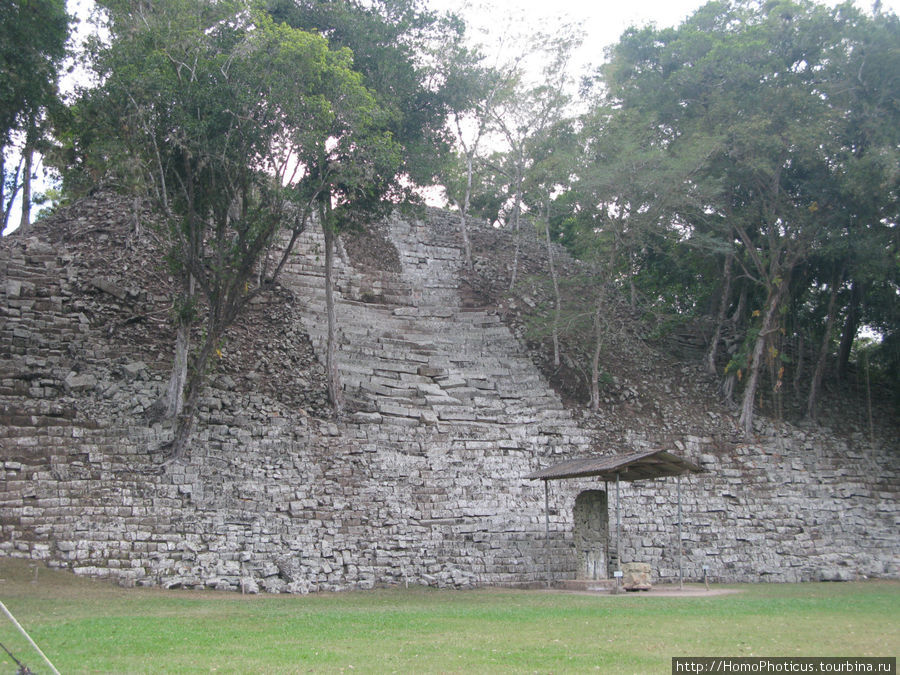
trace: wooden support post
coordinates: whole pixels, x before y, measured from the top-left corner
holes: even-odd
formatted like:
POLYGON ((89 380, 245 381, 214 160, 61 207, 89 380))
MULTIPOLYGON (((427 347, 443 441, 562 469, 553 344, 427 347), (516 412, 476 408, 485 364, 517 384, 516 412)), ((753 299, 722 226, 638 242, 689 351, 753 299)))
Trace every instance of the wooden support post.
POLYGON ((545 544, 546 552, 545 556, 546 568, 546 581, 548 588, 551 586, 550 540, 549 527, 549 481, 545 479, 544 482, 545 490, 545 544))
POLYGON ((681 496, 681 476, 680 474, 676 476, 677 496, 677 508, 678 530, 678 557, 679 585, 680 589, 683 589, 683 568, 682 553, 683 549, 682 534, 682 519, 681 496))
POLYGON ((604 556, 604 560, 606 569, 604 571, 604 578, 609 578, 609 576, 612 572, 609 558, 611 549, 610 544, 610 539, 609 514, 609 481, 604 478, 604 491, 606 498, 606 517, 605 521, 606 537, 604 556))
POLYGON ((616 583, 615 592, 619 593, 619 586, 622 576, 622 568, 621 537, 620 533, 621 529, 620 498, 620 485, 619 474, 617 471, 616 476, 616 536, 617 568, 614 573, 616 583))

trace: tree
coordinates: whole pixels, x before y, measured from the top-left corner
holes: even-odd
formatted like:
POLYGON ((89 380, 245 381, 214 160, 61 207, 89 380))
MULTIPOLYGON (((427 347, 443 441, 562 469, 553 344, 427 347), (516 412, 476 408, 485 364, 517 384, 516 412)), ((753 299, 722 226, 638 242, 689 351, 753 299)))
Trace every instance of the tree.
POLYGON ((12 205, 21 189, 26 193, 23 197, 23 223, 28 220, 34 149, 40 137, 41 122, 46 108, 57 99, 57 73, 64 56, 70 18, 66 12, 64 0, 6 0, 0 7, 0 109, 0 208, 2 212, 1 233, 7 228, 12 205), (11 172, 6 164, 12 157, 14 137, 17 131, 25 137, 18 151, 20 160, 11 172))
POLYGON ((841 148, 836 157, 836 199, 842 206, 843 217, 833 250, 846 268, 850 285, 849 292, 842 294, 844 313, 836 373, 841 380, 845 377, 852 347, 862 321, 880 325, 886 334, 897 331, 898 306, 895 289, 900 285, 896 260, 897 245, 896 228, 900 212, 900 114, 896 94, 900 69, 900 21, 896 15, 877 11, 871 18, 850 7, 841 7, 835 11, 847 40, 840 60, 835 59, 829 72, 832 83, 831 93, 844 111, 839 129, 841 148))
POLYGON ((810 291, 802 270, 848 221, 840 185, 848 185, 843 157, 848 152, 847 121, 856 117, 846 97, 847 78, 836 75, 864 51, 848 27, 846 17, 855 10, 843 7, 832 10, 804 1, 709 3, 676 30, 632 29, 623 36, 604 75, 620 114, 638 115, 648 135, 655 139, 660 165, 675 166, 682 157, 701 158, 696 170, 682 173, 678 188, 688 199, 674 200, 666 209, 669 222, 679 222, 685 242, 704 238, 724 261, 730 254, 743 276, 756 286, 748 297, 755 303, 745 345, 729 367, 744 381, 740 425, 750 434, 763 365, 768 366, 774 396, 780 395, 787 360, 781 347, 785 313, 810 291))
POLYGON ((578 139, 573 118, 557 117, 542 136, 530 139, 528 150, 531 165, 525 176, 523 198, 534 223, 544 240, 551 286, 553 291, 553 311, 550 328, 550 333, 553 350, 553 364, 556 369, 560 367, 560 325, 563 309, 563 300, 556 265, 556 254, 554 249, 557 212, 560 208, 560 197, 572 188, 571 181, 578 151, 578 139))
POLYGON ((464 27, 454 15, 442 17, 421 9, 417 0, 391 0, 332 2, 325 0, 274 0, 268 4, 271 15, 298 28, 327 35, 331 45, 348 48, 354 54, 354 66, 373 95, 381 114, 372 117, 364 138, 346 144, 343 152, 321 154, 318 159, 310 158, 311 173, 321 177, 324 186, 317 199, 325 238, 325 277, 328 324, 327 365, 329 397, 336 414, 341 414, 343 406, 336 351, 336 319, 333 295, 333 272, 334 238, 342 231, 359 227, 403 203, 416 202, 414 187, 433 183, 449 147, 445 123, 447 112, 453 108, 454 79, 439 76, 447 70, 436 57, 433 45, 447 42, 446 33, 460 34, 464 27))
POLYGON ((468 217, 479 179, 476 173, 483 161, 481 155, 484 139, 492 130, 493 109, 498 95, 506 86, 518 67, 518 60, 501 70, 481 66, 484 56, 460 47, 449 60, 446 78, 450 83, 455 99, 449 122, 458 150, 441 172, 441 182, 449 201, 457 210, 459 214, 465 265, 470 271, 473 267, 471 247, 467 224, 468 217))
MULTIPOLYGON (((594 294, 586 300, 593 318, 593 344, 590 371, 591 408, 598 409, 602 351, 615 330, 609 316, 619 297, 626 298, 632 310, 637 308, 640 278, 655 270, 660 251, 666 251, 676 238, 680 221, 676 204, 683 209, 691 200, 691 194, 682 188, 703 158, 691 155, 667 158, 663 140, 652 133, 653 123, 640 111, 618 109, 616 102, 600 96, 594 107, 580 119, 580 152, 574 165, 570 201, 574 213, 568 224, 569 232, 564 239, 575 254, 590 264, 594 271, 594 294)), ((675 299, 657 284, 647 295, 665 300, 667 311, 671 312, 675 299)), ((657 281, 652 276, 645 284, 657 281)))
MULTIPOLYGON (((331 49, 323 36, 275 23, 256 3, 239 0, 174 0, 162 4, 123 0, 106 2, 112 42, 95 57, 102 87, 85 95, 100 102, 109 133, 117 133, 130 161, 124 169, 146 177, 144 182, 166 222, 172 267, 180 279, 182 294, 175 302, 179 332, 169 397, 183 392, 183 403, 177 417, 171 449, 172 458, 181 458, 190 438, 197 403, 225 333, 252 297, 271 287, 324 192, 335 193, 328 163, 313 164, 307 161, 345 152, 378 114, 372 97, 353 68, 349 49, 331 49), (191 326, 202 321, 203 330, 198 349, 188 353, 191 326), (275 260, 267 254, 286 229, 290 240, 275 260)), ((167 408, 178 411, 178 404, 169 400, 167 408)), ((350 184, 349 174, 343 173, 343 184, 350 184)))
POLYGON ((564 114, 570 102, 568 89, 570 85, 569 63, 573 50, 580 44, 581 35, 569 26, 563 26, 557 34, 551 36, 540 34, 533 36, 535 55, 549 55, 536 84, 530 80, 520 60, 516 60, 503 81, 503 87, 494 95, 493 120, 505 144, 503 162, 495 167, 507 177, 507 200, 511 211, 506 221, 512 225, 514 241, 513 263, 510 272, 510 290, 516 285, 518 271, 520 220, 523 209, 525 184, 534 161, 529 152, 530 146, 540 143, 564 114))

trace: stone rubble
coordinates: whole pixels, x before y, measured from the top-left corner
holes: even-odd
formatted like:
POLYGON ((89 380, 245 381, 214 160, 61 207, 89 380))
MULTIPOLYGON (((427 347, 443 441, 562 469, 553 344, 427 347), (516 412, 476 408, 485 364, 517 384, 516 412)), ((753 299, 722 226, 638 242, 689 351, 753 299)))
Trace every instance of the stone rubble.
MULTIPOLYGON (((305 232, 276 293, 262 299, 224 345, 222 361, 205 395, 187 461, 160 468, 160 448, 171 436, 171 427, 145 417, 164 386, 173 341, 165 319, 167 274, 139 254, 146 243, 115 218, 115 200, 99 197, 73 214, 70 230, 44 228, 0 241, 0 555, 34 558, 85 575, 116 578, 122 584, 300 593, 406 583, 455 588, 489 584, 531 584, 577 576, 573 528, 574 499, 584 490, 607 490, 612 511, 615 494, 602 481, 576 480, 549 484, 549 542, 545 537, 544 485, 522 479, 537 468, 594 451, 611 452, 674 444, 674 451, 700 464, 706 472, 682 479, 684 578, 699 579, 706 564, 712 581, 848 579, 869 576, 898 577, 898 455, 895 441, 874 441, 760 420, 753 442, 737 441, 731 431, 694 434, 656 427, 652 411, 635 428, 607 430, 562 404, 496 307, 480 305, 466 289, 454 215, 431 211, 424 220, 391 217, 382 230, 398 256, 387 265, 355 265, 345 249, 336 263, 341 374, 351 410, 343 420, 329 418, 322 382, 325 335, 322 238, 316 230, 305 232), (106 256, 105 266, 84 263, 87 255, 106 256)), ((675 480, 622 484, 622 561, 650 564, 654 580, 676 579, 675 480)), ((623 381, 620 405, 629 405, 646 395, 623 381)))

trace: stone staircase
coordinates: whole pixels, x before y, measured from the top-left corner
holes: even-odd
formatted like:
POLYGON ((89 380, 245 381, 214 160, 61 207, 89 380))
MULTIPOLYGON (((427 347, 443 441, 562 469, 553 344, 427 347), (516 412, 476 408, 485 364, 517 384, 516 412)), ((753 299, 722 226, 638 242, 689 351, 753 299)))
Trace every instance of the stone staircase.
MULTIPOLYGON (((431 425, 442 431, 461 428, 508 427, 507 441, 521 442, 515 430, 531 424, 543 439, 529 439, 545 445, 549 434, 572 443, 587 441, 500 318, 488 309, 462 308, 458 289, 462 256, 449 223, 432 223, 428 226, 394 217, 389 222, 389 235, 401 253, 402 273, 356 271, 341 254, 335 257, 336 312, 338 321, 338 357, 343 385, 356 422, 406 426, 431 425)), ((324 293, 324 237, 315 227, 303 234, 295 261, 286 268, 283 282, 297 294, 304 306, 305 324, 316 350, 324 361, 327 332, 324 293)))
MULTIPOLYGON (((366 483, 361 489, 376 494, 389 529, 379 554, 396 563, 384 567, 400 581, 404 569, 420 569, 419 583, 462 586, 474 583, 544 582, 549 564, 555 578, 570 578, 575 566, 566 536, 567 507, 551 515, 551 528, 560 534, 549 548, 544 541, 544 486, 523 477, 569 454, 586 452, 592 440, 580 429, 509 330, 491 309, 463 306, 459 291, 462 254, 456 243, 452 215, 429 214, 429 226, 393 217, 388 222, 388 236, 400 253, 401 272, 364 272, 354 268, 344 255, 336 256, 335 274, 339 369, 350 414, 338 426, 347 453, 366 453, 366 483)), ((304 325, 320 358, 324 363, 327 331, 324 292, 324 237, 316 228, 304 233, 297 255, 281 279, 303 306, 304 325)))

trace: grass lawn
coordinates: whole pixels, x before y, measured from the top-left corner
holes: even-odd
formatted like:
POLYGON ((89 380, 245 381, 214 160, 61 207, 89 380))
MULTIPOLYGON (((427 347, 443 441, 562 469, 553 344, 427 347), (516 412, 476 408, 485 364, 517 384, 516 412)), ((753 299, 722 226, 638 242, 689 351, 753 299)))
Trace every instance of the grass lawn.
MULTIPOLYGON (((546 591, 394 589, 310 596, 244 596, 232 593, 130 589, 41 568, 36 584, 26 562, 0 558, 0 598, 62 673, 90 672, 145 673, 228 672, 232 673, 347 672, 449 673, 456 672, 535 672, 670 673, 671 656, 896 656, 900 651, 900 582, 739 586, 740 593, 702 597, 609 596, 546 591)), ((7 619, 0 614, 0 641, 37 674, 48 670, 7 619)), ((0 673, 15 672, 13 662, 0 650, 0 673)))

